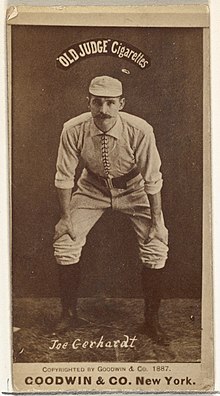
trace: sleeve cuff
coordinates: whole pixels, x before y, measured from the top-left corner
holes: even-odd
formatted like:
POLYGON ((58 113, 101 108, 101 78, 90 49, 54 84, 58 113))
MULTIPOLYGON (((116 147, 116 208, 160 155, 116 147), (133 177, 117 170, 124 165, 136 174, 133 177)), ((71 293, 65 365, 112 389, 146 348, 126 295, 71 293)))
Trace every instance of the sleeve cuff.
POLYGON ((146 193, 149 194, 153 195, 156 194, 161 191, 163 183, 163 182, 162 178, 161 180, 152 183, 152 182, 149 183, 145 182, 145 184, 144 188, 146 193))
POLYGON ((62 181, 60 180, 55 180, 55 187, 62 189, 70 189, 74 187, 74 182, 71 180, 62 181))

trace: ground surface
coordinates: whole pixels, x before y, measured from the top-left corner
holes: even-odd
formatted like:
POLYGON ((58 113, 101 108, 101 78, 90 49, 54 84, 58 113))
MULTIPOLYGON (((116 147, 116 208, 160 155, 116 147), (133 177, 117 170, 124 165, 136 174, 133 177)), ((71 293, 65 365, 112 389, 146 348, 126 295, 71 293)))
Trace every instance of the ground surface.
POLYGON ((14 332, 14 362, 89 362, 124 362, 196 362, 200 361, 200 343, 201 337, 200 314, 200 300, 188 299, 177 299, 163 300, 160 313, 161 324, 168 335, 171 341, 169 346, 160 346, 155 344, 145 335, 139 333, 138 328, 143 319, 143 300, 139 299, 84 298, 79 300, 79 315, 89 321, 84 328, 70 330, 58 337, 53 335, 54 326, 60 314, 60 307, 58 298, 18 298, 14 302, 13 325, 21 330, 14 332), (82 341, 98 341, 102 335, 105 341, 124 340, 124 335, 131 337, 137 337, 133 348, 84 348, 72 349, 72 343, 76 338, 82 341), (53 339, 57 339, 61 342, 68 342, 68 347, 64 350, 50 349, 53 339))

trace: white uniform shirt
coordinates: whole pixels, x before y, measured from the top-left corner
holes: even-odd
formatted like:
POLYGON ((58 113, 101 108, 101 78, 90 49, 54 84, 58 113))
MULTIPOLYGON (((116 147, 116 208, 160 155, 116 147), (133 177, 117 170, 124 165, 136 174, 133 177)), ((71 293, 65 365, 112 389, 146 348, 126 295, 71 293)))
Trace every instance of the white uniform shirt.
POLYGON ((91 113, 84 113, 66 122, 61 135, 57 161, 57 170, 55 178, 55 187, 63 189, 71 189, 74 185, 74 181, 75 171, 80 157, 82 158, 87 169, 100 176, 105 177, 116 177, 121 176, 127 173, 137 166, 145 182, 145 190, 147 194, 154 194, 160 191, 162 186, 162 175, 160 171, 161 160, 156 145, 152 126, 142 119, 124 112, 120 112, 115 125, 108 132, 104 133, 97 128, 92 117, 91 113))

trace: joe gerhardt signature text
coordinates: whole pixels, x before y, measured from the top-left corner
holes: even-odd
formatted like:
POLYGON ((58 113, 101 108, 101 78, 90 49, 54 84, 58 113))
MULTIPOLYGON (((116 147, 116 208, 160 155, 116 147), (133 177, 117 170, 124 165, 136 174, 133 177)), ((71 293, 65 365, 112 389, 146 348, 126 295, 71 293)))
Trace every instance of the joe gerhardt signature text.
MULTIPOLYGON (((97 340, 84 340, 77 338, 70 342, 68 341, 62 342, 58 339, 51 339, 51 344, 49 347, 50 350, 64 350, 70 348, 75 350, 80 348, 85 349, 100 348, 104 349, 123 348, 135 348, 135 344, 138 340, 136 336, 131 337, 125 334, 123 338, 114 340, 106 340, 103 335, 97 340)), ((133 384, 140 386, 158 386, 163 383, 168 386, 174 387, 183 386, 191 387, 196 385, 196 383, 191 377, 187 376, 181 377, 165 376, 161 378, 140 375, 136 376, 132 379, 130 377, 123 375, 119 377, 114 375, 107 378, 108 384, 114 386, 118 385, 123 386, 127 385, 129 386, 133 384)), ((42 376, 33 377, 29 376, 25 378, 25 385, 31 385, 35 384, 40 385, 46 384, 47 385, 55 385, 59 386, 64 384, 69 385, 92 385, 93 379, 97 385, 105 385, 105 382, 102 377, 87 376, 52 376, 50 375, 46 377, 42 376)), ((66 371, 65 368, 55 368, 49 369, 44 367, 43 372, 52 371, 66 371)), ((98 367, 98 371, 111 371, 112 367, 108 367, 107 370, 103 367, 98 367)), ((147 370, 141 366, 137 366, 137 371, 147 370)), ((126 370, 126 368, 120 368, 112 368, 116 371, 126 370)), ((74 371, 79 371, 79 368, 74 368, 74 371)), ((73 370, 73 368, 69 368, 68 371, 73 370)))
POLYGON ((137 341, 137 337, 135 336, 131 337, 127 335, 123 335, 123 339, 111 340, 105 340, 103 334, 98 341, 94 340, 84 340, 84 341, 79 338, 74 339, 72 342, 67 341, 65 342, 60 342, 59 339, 53 339, 51 340, 51 344, 49 347, 50 350, 64 350, 69 348, 70 347, 75 350, 80 348, 85 349, 100 348, 100 349, 104 348, 108 349, 115 348, 134 348, 135 346, 135 342, 137 341))

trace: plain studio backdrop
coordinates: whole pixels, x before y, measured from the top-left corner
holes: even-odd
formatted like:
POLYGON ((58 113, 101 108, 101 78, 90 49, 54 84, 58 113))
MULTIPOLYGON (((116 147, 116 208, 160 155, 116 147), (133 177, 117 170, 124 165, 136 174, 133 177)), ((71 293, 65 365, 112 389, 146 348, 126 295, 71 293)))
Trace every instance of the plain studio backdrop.
MULTIPOLYGON (((203 76, 203 49, 202 28, 118 28, 23 26, 12 26, 12 177, 13 239, 13 291, 15 296, 58 296, 58 278, 57 269, 53 256, 52 241, 55 225, 59 219, 59 208, 54 181, 56 158, 63 123, 78 114, 88 111, 86 98, 91 77, 107 74, 120 79, 123 83, 126 102, 124 111, 142 117, 153 126, 161 158, 164 183, 162 192, 164 217, 170 234, 169 253, 164 290, 165 297, 201 297, 202 249, 202 196, 203 76), (74 43, 97 38, 110 38, 118 41, 122 40, 144 52, 151 60, 151 67, 142 70, 126 60, 108 56, 92 57, 75 64, 65 71, 56 67, 56 57, 74 43), (121 69, 128 69, 130 74, 123 73, 121 69)), ((80 296, 104 295, 108 297, 141 297, 140 273, 135 236, 128 219, 120 214, 107 211, 90 233, 83 251, 83 275, 80 296)))

